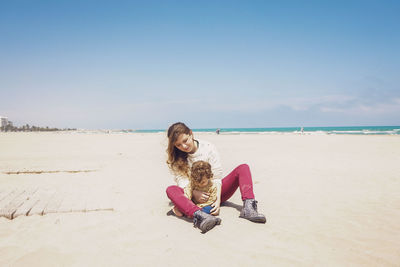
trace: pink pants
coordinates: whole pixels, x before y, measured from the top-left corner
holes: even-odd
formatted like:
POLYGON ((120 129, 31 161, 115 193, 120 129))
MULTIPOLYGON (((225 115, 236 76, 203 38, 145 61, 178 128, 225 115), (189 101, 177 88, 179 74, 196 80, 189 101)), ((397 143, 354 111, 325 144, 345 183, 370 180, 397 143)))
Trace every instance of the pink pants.
MULTIPOLYGON (((221 203, 226 201, 234 194, 239 186, 240 189, 242 200, 249 199, 254 199, 253 186, 251 174, 248 164, 242 164, 237 167, 228 175, 222 179, 221 196, 221 203)), ((166 191, 168 197, 182 213, 189 217, 193 217, 194 212, 201 209, 185 196, 183 189, 178 186, 174 185, 168 187, 166 191)))

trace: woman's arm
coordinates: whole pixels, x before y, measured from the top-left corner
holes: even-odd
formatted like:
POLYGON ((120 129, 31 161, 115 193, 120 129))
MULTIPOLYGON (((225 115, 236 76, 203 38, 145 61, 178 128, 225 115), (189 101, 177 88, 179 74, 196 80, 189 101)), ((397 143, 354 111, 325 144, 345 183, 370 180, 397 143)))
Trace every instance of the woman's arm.
POLYGON ((183 188, 183 189, 189 185, 189 179, 181 175, 175 175, 175 178, 174 179, 176 183, 179 187, 183 188))
POLYGON ((213 175, 213 182, 221 184, 221 180, 223 177, 222 165, 220 161, 220 157, 218 152, 215 146, 211 144, 208 145, 210 145, 209 150, 208 162, 210 163, 212 169, 213 175))

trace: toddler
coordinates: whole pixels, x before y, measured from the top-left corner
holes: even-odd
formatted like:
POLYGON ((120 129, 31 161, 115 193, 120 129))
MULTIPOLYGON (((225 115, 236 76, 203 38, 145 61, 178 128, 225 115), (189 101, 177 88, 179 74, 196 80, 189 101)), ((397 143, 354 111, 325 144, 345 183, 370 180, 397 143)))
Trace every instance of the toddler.
MULTIPOLYGON (((211 204, 213 204, 217 199, 217 187, 213 184, 212 180, 213 174, 211 170, 211 166, 208 162, 202 161, 197 161, 192 164, 190 178, 190 182, 184 189, 184 193, 187 198, 192 200, 192 194, 193 190, 202 191, 209 194, 208 200, 204 203, 198 203, 194 202, 198 207, 202 208, 203 211, 209 214, 212 208, 211 204)), ((184 216, 175 206, 172 211, 179 217, 184 216)))

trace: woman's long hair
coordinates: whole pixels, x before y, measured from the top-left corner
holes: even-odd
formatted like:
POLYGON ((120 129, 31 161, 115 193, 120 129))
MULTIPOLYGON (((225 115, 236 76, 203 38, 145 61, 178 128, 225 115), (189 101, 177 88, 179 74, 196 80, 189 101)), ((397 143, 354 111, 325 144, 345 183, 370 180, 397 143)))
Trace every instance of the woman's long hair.
POLYGON ((176 148, 175 144, 178 138, 182 134, 186 134, 190 135, 193 132, 185 124, 181 122, 173 123, 169 128, 167 132, 168 142, 168 146, 166 151, 168 156, 167 163, 172 172, 178 175, 182 175, 188 177, 189 177, 189 166, 187 158, 188 154, 176 148))

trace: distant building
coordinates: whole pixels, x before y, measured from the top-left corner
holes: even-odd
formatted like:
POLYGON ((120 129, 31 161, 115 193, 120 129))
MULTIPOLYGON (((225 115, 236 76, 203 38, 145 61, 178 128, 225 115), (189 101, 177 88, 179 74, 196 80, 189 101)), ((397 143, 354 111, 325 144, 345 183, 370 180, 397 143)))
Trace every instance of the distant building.
POLYGON ((8 118, 6 117, 1 117, 0 115, 0 127, 6 127, 8 124, 8 118))

